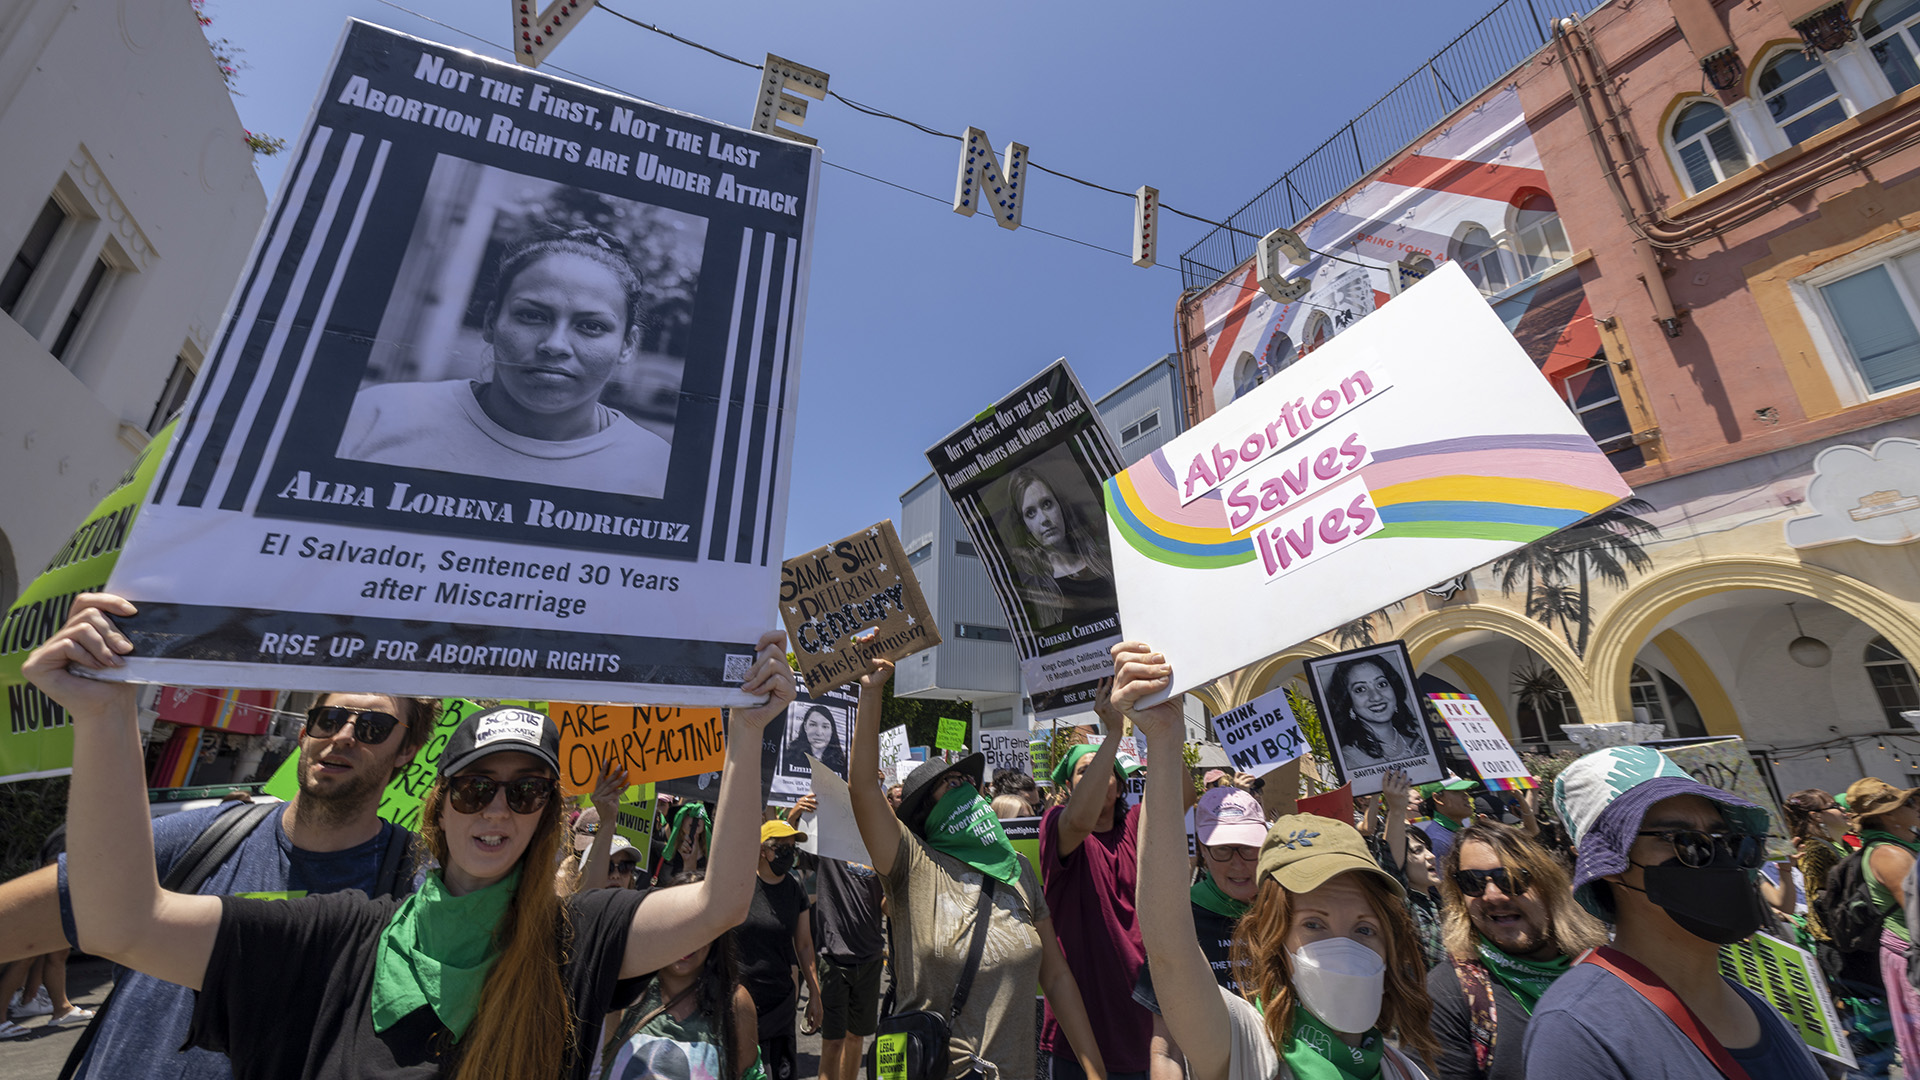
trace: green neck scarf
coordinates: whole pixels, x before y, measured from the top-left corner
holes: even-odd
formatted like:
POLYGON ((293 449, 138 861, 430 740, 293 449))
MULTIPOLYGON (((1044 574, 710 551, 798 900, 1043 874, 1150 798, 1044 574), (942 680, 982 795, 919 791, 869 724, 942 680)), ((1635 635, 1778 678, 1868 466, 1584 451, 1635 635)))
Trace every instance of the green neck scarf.
POLYGON ((1296 1002, 1294 1009, 1294 1032, 1282 1055, 1287 1067, 1297 1080, 1373 1080, 1381 1075, 1382 1039, 1377 1029, 1367 1033, 1358 1047, 1351 1046, 1296 1002))
POLYGON ((1191 900, 1194 905, 1231 919, 1239 919, 1251 905, 1234 899, 1221 890, 1212 877, 1211 872, 1203 870, 1199 881, 1192 886, 1190 893, 1191 900))
POLYGON ((1016 882, 1019 876, 1018 856, 988 802, 971 785, 962 785, 948 792, 931 809, 927 823, 927 841, 933 848, 1008 884, 1016 882))
POLYGON ((430 1006, 457 1043, 474 1018, 484 981, 498 955, 492 938, 519 882, 522 870, 517 867, 501 881, 459 897, 447 892, 440 870, 430 871, 417 891, 401 904, 380 937, 371 995, 375 1032, 384 1032, 422 1006, 430 1006))
POLYGON ((1513 956, 1482 939, 1478 940, 1478 952, 1486 969, 1492 977, 1510 992, 1526 1013, 1530 1016, 1540 997, 1553 982, 1570 969, 1571 957, 1559 956, 1549 961, 1535 961, 1513 956))
POLYGON ((1463 823, 1452 819, 1441 813, 1436 810, 1432 817, 1433 820, 1441 825, 1451 832, 1458 832, 1463 827, 1463 823))
POLYGON ((1910 851, 1920 850, 1920 843, 1911 838, 1902 839, 1887 831, 1879 829, 1867 829, 1858 834, 1863 842, 1863 849, 1870 844, 1879 842, 1892 843, 1910 851))

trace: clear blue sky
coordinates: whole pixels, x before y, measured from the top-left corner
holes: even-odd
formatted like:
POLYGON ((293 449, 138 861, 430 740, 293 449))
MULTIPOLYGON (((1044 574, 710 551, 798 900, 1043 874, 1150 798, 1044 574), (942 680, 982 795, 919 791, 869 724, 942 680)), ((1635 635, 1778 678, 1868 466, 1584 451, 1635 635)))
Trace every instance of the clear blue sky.
MULTIPOLYGON (((1151 183, 1167 203, 1216 220, 1241 204, 1486 11, 1492 0, 1148 4, 1135 1, 959 4, 809 2, 649 3, 609 0, 613 9, 757 63, 768 51, 829 72, 832 90, 947 132, 981 126, 999 148, 1014 138, 1030 146, 1033 161, 1126 191, 1151 183)), ((1167 215, 1160 268, 1136 269, 1127 258, 950 212, 958 146, 829 101, 815 105, 804 130, 820 141, 828 160, 940 197, 940 202, 824 168, 813 256, 786 553, 791 556, 897 514, 899 495, 928 471, 924 449, 1050 361, 1064 355, 1096 397, 1175 346, 1178 256, 1205 228, 1167 215)), ((243 49, 237 109, 248 128, 293 139, 299 132, 345 19, 353 16, 491 56, 504 52, 374 0, 209 0, 210 32, 243 49)), ((599 12, 590 14, 548 61, 657 103, 744 126, 758 90, 755 73, 599 12)), ((1130 248, 1132 201, 1034 173, 1024 223, 1121 251, 1130 248)), ((496 43, 508 40, 511 0, 407 0, 406 7, 496 43)), ((284 158, 262 160, 260 174, 270 193, 278 189, 284 158)))

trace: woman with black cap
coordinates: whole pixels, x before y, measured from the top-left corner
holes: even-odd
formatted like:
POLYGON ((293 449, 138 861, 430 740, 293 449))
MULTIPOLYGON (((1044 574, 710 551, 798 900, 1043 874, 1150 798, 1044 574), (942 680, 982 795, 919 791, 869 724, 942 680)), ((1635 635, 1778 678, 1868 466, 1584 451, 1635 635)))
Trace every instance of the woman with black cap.
MULTIPOLYGON (((956 1079, 1032 1077, 1035 1070, 1035 1018, 1031 994, 1037 981, 1087 1076, 1104 1080, 1106 1073, 1080 994, 1058 946, 1049 912, 1033 867, 1012 846, 980 791, 985 755, 975 753, 955 763, 927 762, 906 777, 897 815, 876 783, 849 784, 855 819, 872 865, 881 877, 891 916, 895 991, 891 1012, 925 1010, 948 1014, 968 958, 977 918, 983 907, 988 920, 982 957, 959 1015, 953 1017, 947 1075, 956 1079)), ((873 776, 879 766, 880 705, 884 686, 894 673, 891 661, 872 659, 862 679, 849 776, 873 776)))
MULTIPOLYGON (((114 596, 87 593, 76 600, 74 616, 23 665, 29 680, 72 713, 75 732, 69 870, 78 936, 88 951, 199 992, 189 1037, 193 1045, 229 1055, 236 1078, 299 1076, 319 1080, 352 1077, 585 1078, 603 1016, 634 1001, 644 976, 679 959, 689 941, 710 941, 744 918, 758 859, 754 837, 762 728, 795 697, 781 633, 764 635, 743 691, 768 696, 764 704, 733 710, 709 875, 699 885, 648 892, 602 889, 560 900, 545 880, 562 842, 557 781, 558 729, 544 713, 504 705, 471 715, 453 731, 439 757, 439 775, 422 804, 420 838, 438 867, 403 903, 349 892, 275 901, 163 892, 155 874, 132 684, 100 681, 68 672, 117 668, 132 646, 111 619, 134 614, 133 604, 114 596)), ((352 720, 356 739, 375 744, 392 735, 397 718, 363 711, 352 720)))

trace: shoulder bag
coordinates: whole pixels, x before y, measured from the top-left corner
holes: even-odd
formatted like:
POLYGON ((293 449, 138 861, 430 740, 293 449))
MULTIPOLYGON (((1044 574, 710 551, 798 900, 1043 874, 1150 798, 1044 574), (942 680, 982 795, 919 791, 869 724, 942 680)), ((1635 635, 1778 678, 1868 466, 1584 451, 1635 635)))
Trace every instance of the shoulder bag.
MULTIPOLYGON (((901 1013, 892 1012, 897 981, 889 991, 887 1015, 880 1020, 865 1059, 866 1080, 947 1080, 950 1060, 949 1048, 953 1026, 968 999, 973 980, 982 959, 996 880, 983 874, 980 898, 977 905, 967 961, 954 988, 951 1004, 945 1014, 930 1010, 917 1010, 901 1013)), ((895 941, 892 951, 896 963, 901 954, 895 941)))

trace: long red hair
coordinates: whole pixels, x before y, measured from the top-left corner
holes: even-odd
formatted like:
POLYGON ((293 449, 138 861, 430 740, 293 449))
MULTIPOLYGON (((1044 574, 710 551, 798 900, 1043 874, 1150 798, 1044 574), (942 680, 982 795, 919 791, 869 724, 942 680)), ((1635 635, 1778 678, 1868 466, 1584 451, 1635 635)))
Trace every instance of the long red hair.
MULTIPOLYGON (((475 1017, 458 1047, 447 1074, 454 1080, 517 1080, 521 1077, 559 1077, 577 1040, 570 999, 560 973, 571 943, 571 929, 547 871, 558 859, 562 838, 560 817, 563 801, 557 793, 548 800, 520 862, 521 880, 494 934, 498 957, 484 981, 475 1017)), ((439 866, 448 864, 449 847, 440 823, 445 807, 445 777, 440 777, 429 791, 421 815, 420 841, 439 866)))

